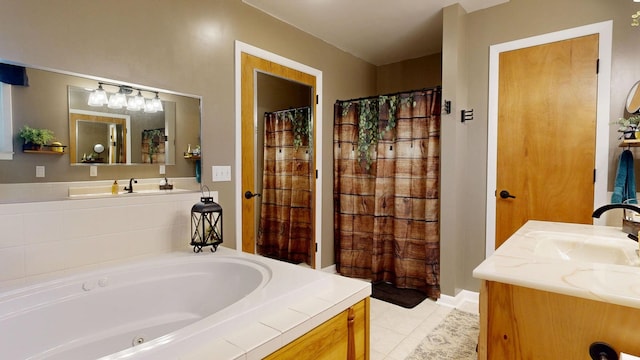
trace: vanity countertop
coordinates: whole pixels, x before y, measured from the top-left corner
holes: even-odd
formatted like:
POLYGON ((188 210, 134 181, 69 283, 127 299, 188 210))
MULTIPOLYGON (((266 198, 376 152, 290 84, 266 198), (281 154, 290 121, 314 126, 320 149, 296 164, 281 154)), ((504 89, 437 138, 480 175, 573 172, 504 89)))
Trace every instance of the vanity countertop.
POLYGON ((627 238, 626 234, 618 227, 601 226, 537 221, 528 221, 490 256, 473 270, 473 276, 479 279, 498 282, 589 299, 636 308, 640 308, 640 266, 638 266, 638 256, 635 251, 639 247, 636 242, 627 238), (579 251, 583 248, 590 248, 589 254, 596 259, 566 259, 564 253, 549 251, 549 238, 563 238, 580 239, 573 243, 571 250, 579 251), (634 265, 621 265, 612 260, 609 251, 613 246, 618 254, 629 259, 634 265))

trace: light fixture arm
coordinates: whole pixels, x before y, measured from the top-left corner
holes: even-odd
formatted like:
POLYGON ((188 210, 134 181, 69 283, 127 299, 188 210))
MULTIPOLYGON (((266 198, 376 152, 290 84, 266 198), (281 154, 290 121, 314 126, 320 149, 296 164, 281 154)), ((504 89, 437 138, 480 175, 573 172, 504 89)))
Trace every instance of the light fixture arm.
POLYGON ((143 92, 142 91, 154 94, 155 94, 157 98, 159 93, 158 91, 146 88, 141 88, 128 85, 100 81, 98 82, 99 86, 104 85, 106 85, 116 87, 121 91, 128 95, 132 93, 135 89, 139 92, 143 92))

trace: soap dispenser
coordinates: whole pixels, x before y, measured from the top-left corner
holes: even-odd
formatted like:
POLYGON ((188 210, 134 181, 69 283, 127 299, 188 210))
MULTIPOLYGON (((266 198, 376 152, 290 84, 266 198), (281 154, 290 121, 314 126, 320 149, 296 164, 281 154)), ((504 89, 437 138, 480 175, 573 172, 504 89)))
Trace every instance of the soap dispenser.
POLYGON ((114 182, 111 189, 112 194, 117 195, 118 193, 118 187, 117 180, 114 180, 114 182))

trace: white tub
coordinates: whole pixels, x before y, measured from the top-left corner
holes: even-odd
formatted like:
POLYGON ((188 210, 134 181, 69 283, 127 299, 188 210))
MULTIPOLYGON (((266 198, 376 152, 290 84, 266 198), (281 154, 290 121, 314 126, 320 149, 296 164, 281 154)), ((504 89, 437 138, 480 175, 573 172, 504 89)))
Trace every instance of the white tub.
POLYGON ((352 297, 351 303, 367 296, 370 289, 352 280, 267 259, 220 248, 220 252, 213 254, 176 253, 120 266, 70 276, 0 293, 0 359, 173 359, 182 358, 198 349, 211 347, 213 358, 235 358, 250 354, 263 356, 283 346, 284 338, 295 338, 315 326, 320 318, 328 318, 347 307, 345 299, 352 297), (281 329, 269 324, 268 316, 302 307, 306 296, 320 296, 321 306, 281 329), (242 336, 243 329, 254 329, 264 326, 259 335, 242 336), (323 288, 331 290, 329 295, 314 294, 323 288))

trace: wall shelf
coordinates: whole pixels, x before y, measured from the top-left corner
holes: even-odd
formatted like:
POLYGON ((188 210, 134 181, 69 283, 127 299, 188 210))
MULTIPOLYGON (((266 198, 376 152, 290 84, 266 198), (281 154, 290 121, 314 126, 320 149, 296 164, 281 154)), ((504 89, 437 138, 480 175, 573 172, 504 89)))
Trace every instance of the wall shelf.
POLYGON ((640 139, 625 139, 620 143, 619 147, 640 147, 640 139))
POLYGON ((59 155, 63 155, 66 153, 62 152, 49 150, 23 150, 24 153, 43 154, 59 155))

